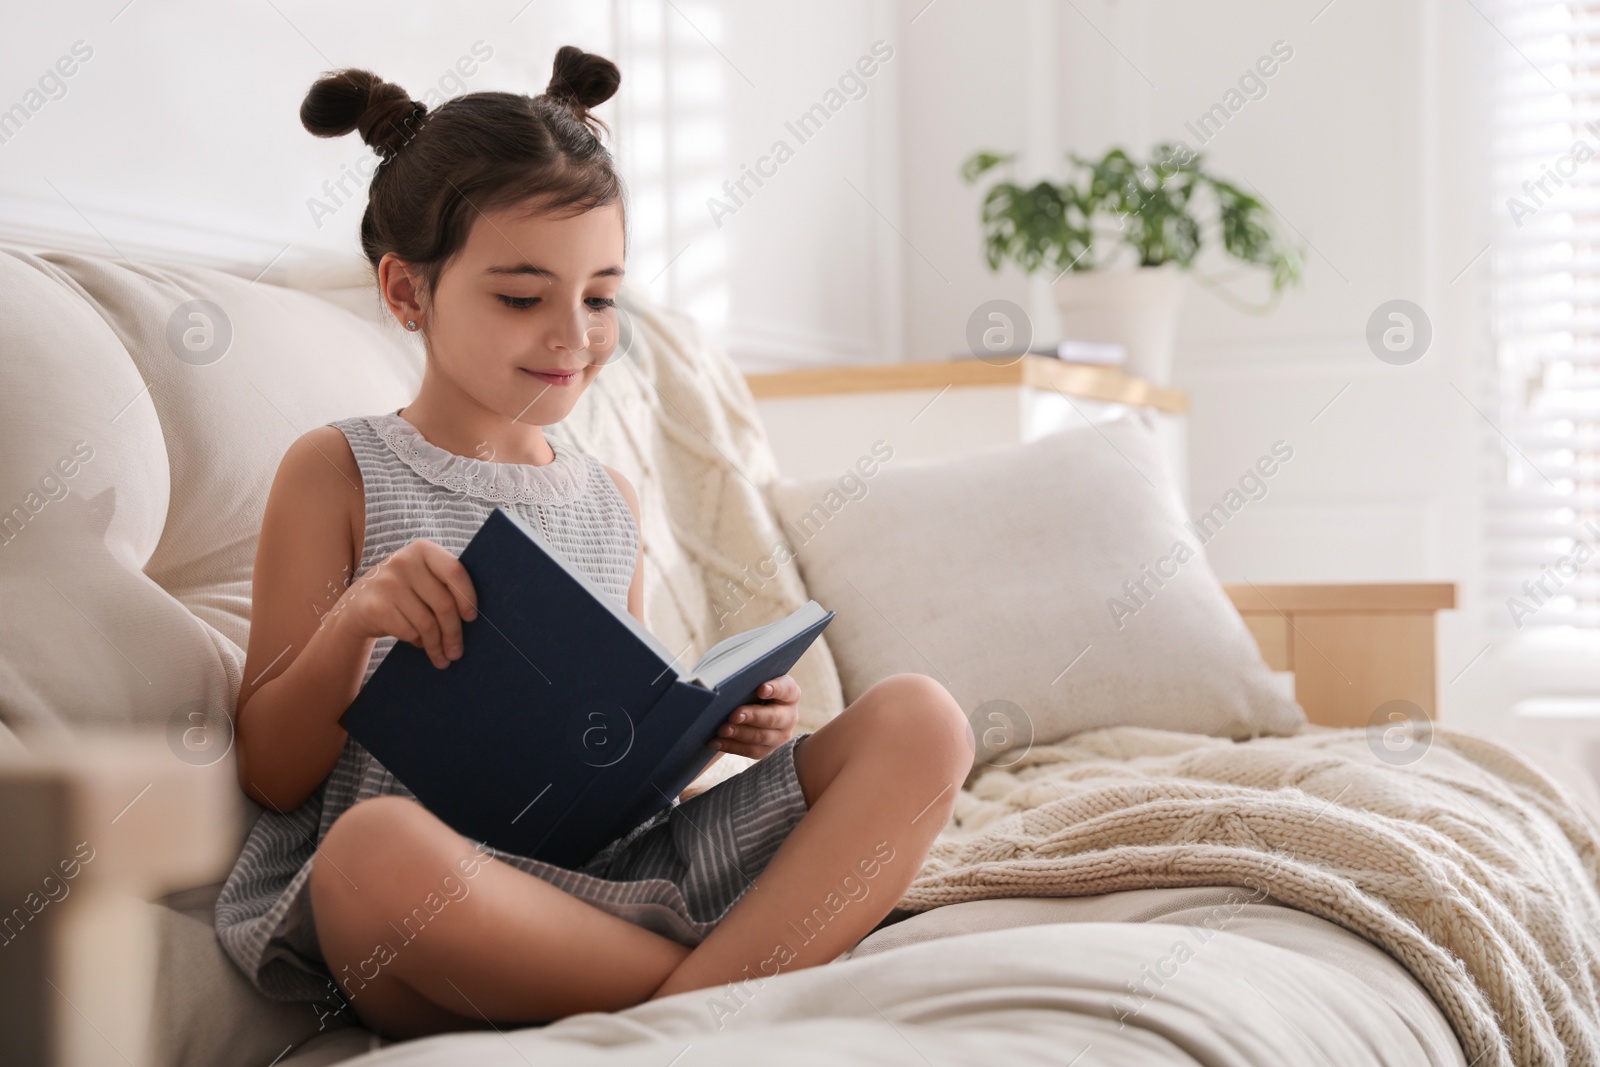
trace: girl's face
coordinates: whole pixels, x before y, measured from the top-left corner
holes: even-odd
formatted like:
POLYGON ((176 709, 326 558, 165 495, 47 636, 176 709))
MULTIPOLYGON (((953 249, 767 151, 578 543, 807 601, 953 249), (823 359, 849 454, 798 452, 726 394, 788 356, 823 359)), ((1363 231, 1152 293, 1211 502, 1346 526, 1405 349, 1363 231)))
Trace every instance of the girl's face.
POLYGON ((428 343, 439 369, 481 406, 519 422, 543 426, 562 421, 618 346, 618 313, 614 300, 623 277, 624 239, 620 205, 613 203, 564 217, 529 213, 524 206, 478 214, 463 247, 442 271, 428 315, 428 343))

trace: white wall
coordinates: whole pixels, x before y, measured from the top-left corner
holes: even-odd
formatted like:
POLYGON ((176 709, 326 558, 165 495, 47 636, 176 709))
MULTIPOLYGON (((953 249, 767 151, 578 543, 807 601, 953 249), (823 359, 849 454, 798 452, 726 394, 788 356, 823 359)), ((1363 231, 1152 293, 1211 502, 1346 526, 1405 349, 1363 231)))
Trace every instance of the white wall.
POLYGON ((305 133, 296 116, 305 91, 323 70, 364 65, 430 103, 461 92, 492 89, 536 93, 547 83, 555 49, 568 42, 610 56, 624 68, 620 95, 596 112, 610 124, 633 202, 629 272, 657 296, 697 315, 748 364, 900 357, 899 244, 889 220, 898 219, 896 55, 830 101, 828 93, 878 39, 893 49, 894 11, 886 2, 743 5, 721 0, 442 4, 276 0, 274 4, 220 5, 178 0, 159 4, 39 5, 13 17, 0 41, 0 109, 22 100, 74 41, 90 55, 0 149, 0 240, 139 258, 196 261, 274 281, 340 272, 362 278, 357 231, 373 155, 354 134, 326 141, 305 133), (718 225, 706 201, 781 138, 796 150, 772 180, 718 225), (804 144, 783 125, 820 100, 841 104, 804 144), (315 197, 334 209, 319 219, 308 205, 315 197), (355 176, 340 192, 323 188, 355 176))
POLYGON ((407 88, 415 98, 481 89, 527 89, 545 84, 554 47, 569 40, 598 47, 607 43, 609 22, 604 7, 564 5, 535 9, 512 22, 519 5, 456 9, 433 5, 323 4, 288 1, 261 5, 217 5, 191 2, 121 5, 38 5, 12 17, 0 46, 0 107, 20 100, 55 59, 80 39, 94 53, 66 83, 66 94, 43 105, 13 138, 0 146, 0 214, 7 239, 38 231, 56 245, 74 245, 99 254, 171 254, 244 270, 272 268, 267 279, 280 279, 296 264, 358 264, 359 201, 317 223, 307 202, 373 157, 355 134, 332 140, 315 139, 298 124, 298 108, 308 87, 323 69, 362 65, 407 88), (472 48, 479 41, 491 58, 479 64, 472 48), (463 61, 472 74, 461 78, 456 64, 463 61))
POLYGON ((741 364, 749 367, 894 359, 900 354, 899 249, 890 221, 899 215, 895 129, 901 56, 887 3, 662 3, 658 0, 619 3, 618 48, 624 73, 618 141, 637 210, 631 272, 653 282, 656 296, 692 313, 717 331, 741 364), (818 116, 802 126, 799 117, 820 104, 818 116))
POLYGON ((1460 584, 1461 610, 1441 616, 1440 707, 1450 721, 1491 726, 1504 711, 1472 697, 1493 666, 1483 660, 1461 673, 1486 644, 1479 574, 1483 551, 1478 500, 1484 466, 1480 392, 1487 352, 1486 258, 1476 258, 1487 242, 1486 173, 1482 166, 1484 26, 1471 9, 1431 2, 1351 3, 1345 0, 1314 18, 1321 4, 1243 6, 1224 19, 1166 4, 1153 24, 1159 68, 1180 68, 1190 55, 1204 62, 1179 84, 1193 88, 1156 114, 1196 116, 1278 39, 1295 49, 1260 100, 1249 102, 1205 148, 1217 170, 1246 179, 1273 203, 1309 246, 1305 284, 1268 317, 1251 318, 1197 293, 1184 314, 1180 380, 1193 394, 1191 491, 1196 502, 1214 500, 1271 440, 1286 439, 1297 452, 1271 490, 1208 548, 1224 576, 1255 580, 1454 580, 1460 584), (1433 345, 1420 362, 1399 368, 1379 361, 1366 344, 1365 325, 1376 306, 1398 297, 1420 304, 1434 325, 1433 345))

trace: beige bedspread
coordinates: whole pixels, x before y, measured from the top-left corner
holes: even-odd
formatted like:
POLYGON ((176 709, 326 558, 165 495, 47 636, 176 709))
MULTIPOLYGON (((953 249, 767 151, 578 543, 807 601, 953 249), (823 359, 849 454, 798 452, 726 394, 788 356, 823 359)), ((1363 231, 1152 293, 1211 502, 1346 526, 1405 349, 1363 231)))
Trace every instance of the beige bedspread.
MULTIPOLYGON (((984 901, 934 911, 954 919, 931 937, 761 981, 681 993, 613 1013, 585 1013, 542 1027, 445 1035, 392 1045, 350 1062, 350 1067, 525 1067, 558 1063, 564 1067, 962 1067, 1286 1067, 1468 1067, 1446 1025, 1420 988, 1408 997, 1402 969, 1380 951, 1331 923, 1277 906, 1240 904, 1247 892, 1154 890, 1142 895, 1166 916, 1152 921, 1080 921, 1071 900, 1035 900, 1034 915, 972 916, 1024 902, 984 901), (1159 995, 1136 1003, 1125 984, 1158 975, 1159 995)), ((323 1067, 318 1055, 362 1051, 359 1033, 344 1032, 330 1039, 341 1043, 281 1061, 279 1067, 323 1067)), ((1112 899, 1100 902, 1105 913, 1128 912, 1112 899)), ((923 925, 921 914, 883 930, 923 925)))
POLYGON ((1298 736, 1237 742, 1129 727, 1094 731, 1055 746, 1038 746, 1005 769, 975 770, 948 827, 898 907, 918 911, 962 901, 1009 896, 1078 896, 1141 888, 1210 885, 1247 886, 1354 931, 1390 952, 1422 983, 1450 1020, 1471 1064, 1518 1066, 1600 1063, 1600 831, 1568 792, 1501 744, 1437 728, 1423 757, 1404 767, 1385 762, 1364 731, 1309 727, 1298 736))

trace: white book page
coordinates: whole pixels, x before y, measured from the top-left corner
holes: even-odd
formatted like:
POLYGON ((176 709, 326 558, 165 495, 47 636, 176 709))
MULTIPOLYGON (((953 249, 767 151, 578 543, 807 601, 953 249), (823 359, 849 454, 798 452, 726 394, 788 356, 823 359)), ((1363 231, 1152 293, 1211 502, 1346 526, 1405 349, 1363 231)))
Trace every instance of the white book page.
POLYGON ((810 600, 786 617, 730 637, 710 648, 686 674, 688 679, 711 689, 777 648, 824 617, 827 613, 816 601, 810 600))
POLYGON ((691 672, 700 670, 725 655, 753 640, 760 634, 783 621, 777 620, 731 636, 722 640, 704 653, 692 668, 691 672))

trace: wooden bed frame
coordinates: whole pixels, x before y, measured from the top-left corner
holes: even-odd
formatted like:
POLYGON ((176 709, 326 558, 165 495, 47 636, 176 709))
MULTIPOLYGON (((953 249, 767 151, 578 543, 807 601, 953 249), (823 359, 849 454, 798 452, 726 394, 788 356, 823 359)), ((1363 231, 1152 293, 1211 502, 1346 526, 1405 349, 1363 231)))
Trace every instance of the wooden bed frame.
POLYGON ((1272 670, 1293 672, 1295 695, 1312 724, 1340 727, 1365 727, 1378 707, 1394 699, 1415 703, 1430 719, 1437 716, 1435 613, 1456 606, 1456 586, 1450 583, 1260 585, 1247 583, 1224 586, 1272 670))

